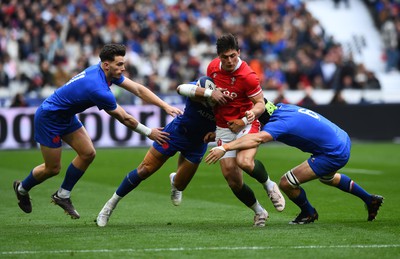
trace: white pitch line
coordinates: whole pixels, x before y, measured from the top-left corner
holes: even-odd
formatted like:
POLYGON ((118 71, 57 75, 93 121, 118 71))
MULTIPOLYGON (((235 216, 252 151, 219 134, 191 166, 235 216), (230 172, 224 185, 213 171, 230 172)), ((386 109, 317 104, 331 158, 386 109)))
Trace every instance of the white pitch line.
POLYGON ((377 244, 367 245, 357 244, 355 245, 337 245, 325 246, 321 245, 299 246, 273 246, 231 247, 199 247, 187 248, 183 247, 169 248, 154 248, 132 249, 105 249, 83 250, 53 250, 31 251, 4 251, 0 253, 2 255, 15 255, 38 254, 51 254, 74 253, 116 253, 127 252, 131 253, 140 252, 160 252, 183 251, 208 251, 219 250, 263 250, 286 249, 334 249, 338 248, 351 249, 357 248, 358 249, 386 248, 396 248, 400 247, 400 244, 377 244))
POLYGON ((341 171, 346 172, 358 174, 362 174, 375 175, 380 175, 384 173, 382 171, 374 170, 363 169, 351 168, 344 168, 339 171, 339 172, 341 171))

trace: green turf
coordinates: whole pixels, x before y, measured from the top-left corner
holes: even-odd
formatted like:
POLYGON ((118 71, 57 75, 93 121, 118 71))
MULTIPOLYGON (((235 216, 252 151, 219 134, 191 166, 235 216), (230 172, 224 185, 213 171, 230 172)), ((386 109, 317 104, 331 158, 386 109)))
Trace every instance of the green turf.
MULTIPOLYGON (((185 191, 182 204, 178 207, 172 206, 169 196, 170 191, 168 174, 176 168, 176 157, 170 159, 164 167, 121 201, 106 228, 98 228, 93 222, 103 205, 116 189, 124 176, 138 165, 147 149, 98 149, 95 161, 74 189, 72 199, 81 216, 80 220, 73 220, 66 216, 60 208, 50 203, 50 196, 62 182, 64 172, 31 190, 33 212, 27 215, 19 209, 11 184, 16 179, 23 179, 36 164, 41 163, 40 151, 0 151, 0 258, 55 258, 66 257, 89 258, 307 258, 397 258, 400 254, 400 198, 399 194, 400 145, 385 143, 354 143, 350 162, 342 171, 370 192, 383 195, 386 199, 375 222, 367 222, 367 214, 362 200, 316 181, 303 185, 310 201, 318 210, 320 219, 313 224, 300 226, 287 225, 298 213, 297 207, 288 200, 285 211, 280 213, 275 211, 260 185, 246 175, 245 180, 253 189, 261 203, 271 214, 266 228, 252 228, 253 213, 238 201, 228 188, 217 165, 202 164, 192 182, 185 191)), ((273 180, 279 181, 282 174, 308 157, 305 153, 283 145, 267 144, 260 148, 257 158, 263 161, 273 180)), ((63 154, 63 170, 67 167, 74 155, 73 151, 65 150, 63 154)))

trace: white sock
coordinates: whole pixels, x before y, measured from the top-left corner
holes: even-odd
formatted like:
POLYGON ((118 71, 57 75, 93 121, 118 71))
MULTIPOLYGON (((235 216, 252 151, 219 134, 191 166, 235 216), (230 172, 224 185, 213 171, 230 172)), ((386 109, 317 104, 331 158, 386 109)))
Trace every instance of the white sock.
POLYGON ((115 192, 111 198, 110 198, 108 202, 107 202, 110 207, 115 208, 118 203, 122 198, 123 197, 118 196, 115 192))
POLYGON ((270 192, 271 191, 272 191, 274 186, 276 183, 268 178, 269 179, 265 182, 263 184, 264 189, 270 192))
POLYGON ((255 213, 256 214, 262 213, 264 210, 264 208, 260 205, 258 201, 255 202, 257 203, 255 203, 250 207, 255 213))
POLYGON ((71 197, 70 196, 71 191, 65 190, 67 189, 60 188, 57 193, 57 195, 58 197, 63 199, 71 197))
POLYGON ((18 188, 17 189, 18 192, 22 195, 27 195, 28 193, 29 192, 25 190, 22 186, 22 184, 19 184, 18 188))

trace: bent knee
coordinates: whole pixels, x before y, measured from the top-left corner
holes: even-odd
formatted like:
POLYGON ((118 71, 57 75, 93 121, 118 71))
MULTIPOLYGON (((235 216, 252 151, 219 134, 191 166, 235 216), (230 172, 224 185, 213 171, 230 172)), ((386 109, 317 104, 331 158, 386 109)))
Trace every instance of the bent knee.
POLYGON ((279 184, 279 187, 283 190, 285 190, 297 188, 300 186, 300 183, 296 176, 295 176, 291 170, 289 171, 281 177, 279 184))
POLYGON ((240 168, 246 172, 251 173, 254 168, 254 161, 250 159, 246 158, 240 158, 242 159, 237 158, 237 164, 240 168))
POLYGON ((333 186, 338 185, 335 183, 339 181, 335 181, 335 176, 338 174, 333 174, 335 175, 328 175, 320 177, 319 180, 320 182, 325 184, 328 185, 333 186))
POLYGON ((59 164, 57 165, 56 165, 48 167, 45 168, 45 174, 51 176, 53 176, 58 175, 61 170, 61 165, 59 164))
POLYGON ((235 181, 231 179, 226 179, 228 184, 229 188, 235 192, 236 192, 240 191, 243 185, 242 181, 235 181))
POLYGON ((90 163, 95 159, 96 155, 96 151, 95 149, 91 149, 91 150, 85 153, 80 155, 81 159, 87 162, 88 163, 90 163))

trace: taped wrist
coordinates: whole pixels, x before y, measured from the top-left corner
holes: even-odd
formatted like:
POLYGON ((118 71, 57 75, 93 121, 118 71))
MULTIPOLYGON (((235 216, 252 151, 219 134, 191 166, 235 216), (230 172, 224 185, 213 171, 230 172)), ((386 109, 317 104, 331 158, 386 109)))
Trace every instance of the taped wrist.
POLYGON ((147 126, 144 125, 139 122, 135 130, 134 128, 134 131, 138 133, 143 135, 148 136, 151 134, 152 130, 152 129, 147 127, 147 126))
POLYGON ((209 89, 205 89, 204 96, 204 97, 208 97, 206 98, 211 97, 213 90, 209 89))

